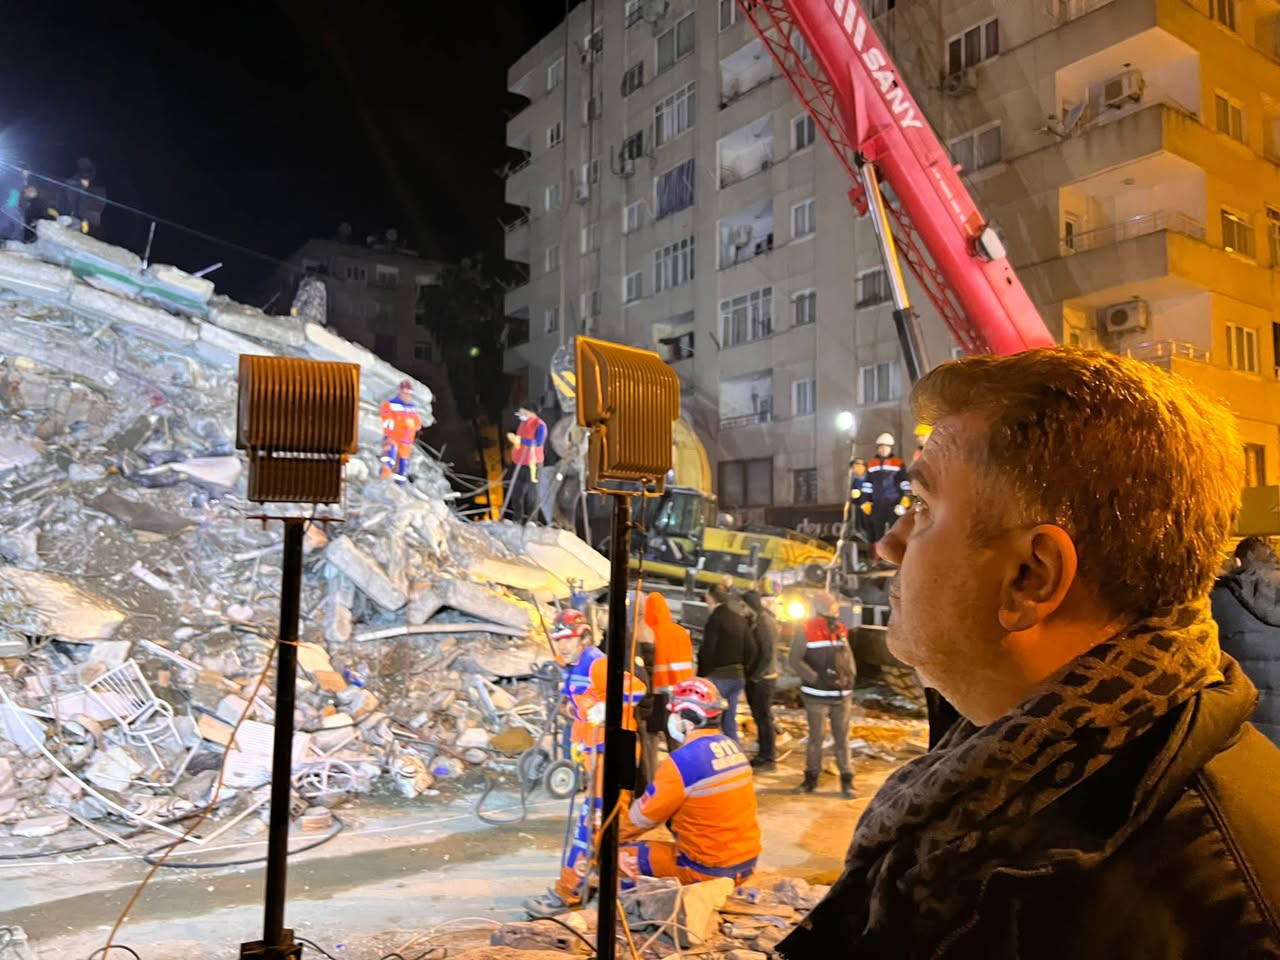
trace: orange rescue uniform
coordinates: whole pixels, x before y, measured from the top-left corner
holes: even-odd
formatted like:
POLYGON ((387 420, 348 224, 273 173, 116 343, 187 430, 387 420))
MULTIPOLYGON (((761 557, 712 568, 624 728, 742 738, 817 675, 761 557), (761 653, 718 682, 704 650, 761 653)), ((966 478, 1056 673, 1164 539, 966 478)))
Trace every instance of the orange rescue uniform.
POLYGON ((695 676, 692 646, 689 631, 673 622, 667 602, 662 594, 652 591, 644 601, 644 621, 654 633, 654 660, 652 686, 656 693, 669 693, 676 684, 695 676))

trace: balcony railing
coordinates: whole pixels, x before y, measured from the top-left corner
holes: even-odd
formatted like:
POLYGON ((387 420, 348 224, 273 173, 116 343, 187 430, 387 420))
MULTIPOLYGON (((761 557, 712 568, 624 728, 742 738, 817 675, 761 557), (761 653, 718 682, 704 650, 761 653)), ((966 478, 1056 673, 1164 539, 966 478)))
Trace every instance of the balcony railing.
POLYGON ((1170 339, 1147 341, 1126 348, 1122 354, 1128 357, 1166 367, 1173 358, 1180 358, 1200 362, 1209 362, 1210 354, 1208 350, 1185 341, 1170 339))
POLYGON ((530 215, 526 213, 510 223, 503 223, 502 225, 505 232, 509 234, 521 227, 528 225, 530 222, 530 215))
POLYGON ((732 429, 757 424, 769 423, 772 418, 771 410, 766 409, 744 415, 725 418, 720 419, 720 429, 732 429))
POLYGON ((1112 0, 1058 0, 1057 7, 1057 16, 1060 23, 1065 23, 1080 17, 1114 1, 1112 0))
POLYGON ((1183 234, 1199 240, 1205 240, 1205 228, 1202 222, 1178 210, 1162 210, 1129 218, 1116 223, 1061 238, 1064 251, 1075 253, 1111 246, 1127 240, 1163 231, 1183 234))

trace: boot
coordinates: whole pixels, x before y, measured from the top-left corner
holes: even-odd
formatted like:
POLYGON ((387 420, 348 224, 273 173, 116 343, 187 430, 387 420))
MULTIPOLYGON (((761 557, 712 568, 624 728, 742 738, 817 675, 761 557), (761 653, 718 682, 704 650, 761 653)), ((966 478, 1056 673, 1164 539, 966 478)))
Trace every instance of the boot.
POLYGON ((849 799, 856 798, 856 793, 853 782, 854 778, 852 773, 842 773, 840 776, 840 789, 842 797, 849 799))
POLYGON ((550 889, 543 895, 528 898, 523 905, 526 912, 530 918, 543 917, 555 917, 570 910, 577 905, 567 902, 555 889, 550 889))
POLYGON ((813 793, 816 789, 818 783, 819 771, 805 771, 803 781, 799 789, 805 793, 813 793))

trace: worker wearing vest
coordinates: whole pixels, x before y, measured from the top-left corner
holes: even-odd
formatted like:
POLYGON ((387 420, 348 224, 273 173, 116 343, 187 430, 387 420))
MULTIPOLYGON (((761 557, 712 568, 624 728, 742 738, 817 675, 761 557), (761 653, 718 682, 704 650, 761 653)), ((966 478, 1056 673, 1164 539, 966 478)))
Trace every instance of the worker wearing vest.
POLYGON ((670 694, 668 724, 671 735, 682 744, 662 763, 653 782, 620 820, 619 868, 623 889, 634 886, 637 876, 674 877, 684 884, 726 877, 740 885, 753 873, 762 848, 752 770, 748 759, 736 742, 720 732, 720 716, 727 705, 712 682, 705 678, 695 678, 678 683, 670 694), (669 826, 675 842, 639 839, 664 823, 669 826))
MULTIPOLYGON (((535 916, 554 915, 581 904, 585 897, 587 878, 593 861, 595 835, 601 824, 603 783, 604 723, 608 660, 600 655, 590 666, 588 687, 574 698, 576 720, 573 725, 573 748, 589 771, 589 793, 579 801, 579 812, 573 831, 567 838, 560 876, 553 889, 543 896, 525 901, 525 910, 535 916)), ((643 679, 628 671, 623 674, 623 729, 636 731, 635 710, 647 689, 643 679)), ((630 801, 630 791, 623 790, 621 796, 624 804, 630 801)))
POLYGON ((413 399, 412 382, 405 380, 400 383, 398 393, 382 404, 381 413, 383 437, 381 478, 394 478, 397 483, 407 482, 410 459, 417 434, 422 424, 413 399))
POLYGON ((842 796, 849 798, 855 796, 848 742, 849 728, 849 709, 856 672, 856 666, 845 627, 838 620, 839 604, 832 594, 821 592, 814 597, 814 615, 804 625, 803 644, 798 637, 792 644, 789 659, 791 668, 800 678, 808 728, 805 774, 801 789, 805 792, 814 792, 820 776, 825 722, 829 721, 834 742, 835 758, 840 775, 842 796))
MULTIPOLYGON (((558 613, 552 627, 550 638, 555 649, 556 660, 564 674, 561 703, 564 714, 575 721, 577 698, 585 694, 590 686, 590 671, 595 662, 604 657, 604 653, 595 645, 591 626, 585 615, 577 609, 569 608, 558 613)), ((560 743, 565 756, 571 755, 573 742, 573 723, 566 723, 560 743)))
POLYGON ((669 752, 673 752, 678 745, 667 731, 667 707, 672 690, 678 684, 695 676, 692 645, 689 631, 673 621, 667 601, 661 593, 651 592, 644 600, 644 621, 652 631, 654 638, 654 660, 652 672, 652 686, 655 696, 649 724, 651 733, 665 733, 669 752))
POLYGON ((538 466, 544 462, 544 447, 547 435, 546 423, 533 411, 527 407, 521 406, 515 413, 520 422, 515 433, 509 433, 507 437, 512 446, 512 462, 518 468, 523 466, 528 468, 530 484, 536 484, 537 480, 538 466))
POLYGON ((878 542, 909 505, 909 487, 904 462, 894 453, 895 439, 891 434, 885 433, 876 438, 877 455, 868 462, 861 508, 870 519, 870 533, 873 542, 878 542))

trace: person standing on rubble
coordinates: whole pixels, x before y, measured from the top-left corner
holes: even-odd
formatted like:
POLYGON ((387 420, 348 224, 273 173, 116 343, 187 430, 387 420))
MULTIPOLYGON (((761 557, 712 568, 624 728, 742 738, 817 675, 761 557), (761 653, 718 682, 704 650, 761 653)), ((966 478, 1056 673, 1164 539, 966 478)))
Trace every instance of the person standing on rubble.
POLYGON ((758 734, 758 747, 756 756, 751 761, 752 769, 770 771, 776 768, 776 736, 772 711, 772 703, 776 682, 780 674, 776 657, 776 648, 779 632, 775 616, 764 604, 759 591, 751 590, 743 593, 743 601, 755 614, 753 629, 755 640, 753 660, 746 665, 746 678, 745 693, 758 734))
POLYGON ((682 885, 726 877, 741 885, 754 873, 762 847, 751 764, 737 743, 721 732, 721 716, 727 705, 714 684, 706 678, 695 678, 676 684, 669 697, 667 725, 671 736, 681 744, 661 765, 653 782, 619 820, 619 871, 624 889, 634 886, 638 876, 675 877, 682 885), (643 840, 644 834, 668 824, 675 841, 643 840))
POLYGON ((856 673, 856 666, 846 629, 839 619, 840 606, 833 594, 822 592, 815 596, 813 602, 815 614, 804 625, 803 644, 798 637, 792 642, 789 657, 790 667, 800 678, 808 729, 804 778, 800 789, 809 794, 816 790, 821 773, 826 723, 830 724, 842 796, 852 798, 856 795, 848 742, 850 705, 856 673))
POLYGON ((421 428, 421 418, 414 403, 412 382, 405 380, 400 383, 397 394, 382 404, 381 412, 383 437, 381 478, 393 478, 398 484, 407 482, 411 457, 417 434, 421 428))
POLYGON ((894 452, 896 440, 890 433, 882 433, 876 440, 876 456, 870 460, 867 466, 867 483, 862 511, 870 518, 870 535, 873 543, 878 542, 910 504, 910 486, 904 463, 894 452))
MULTIPOLYGON (((738 702, 745 689, 746 665, 753 657, 754 638, 748 619, 733 608, 729 591, 721 583, 708 588, 706 599, 710 613, 703 629, 703 637, 697 660, 697 676, 709 678, 728 704, 720 713, 724 734, 735 742, 739 741, 736 714, 738 702)), ((732 598, 738 606, 742 601, 732 598)))
MULTIPOLYGON (((573 746, 575 757, 588 772, 588 792, 580 799, 578 813, 573 831, 567 836, 560 876, 554 887, 545 894, 525 901, 525 910, 532 916, 552 916, 581 905, 586 899, 591 870, 596 861, 595 840, 602 821, 604 730, 608 665, 607 659, 602 656, 595 659, 589 670, 589 683, 585 691, 574 698, 573 746)), ((625 671, 623 686, 623 730, 637 731, 636 710, 647 690, 646 683, 632 671, 625 671)), ((631 790, 620 791, 619 804, 630 803, 631 790)))
POLYGON ((506 435, 511 447, 510 455, 514 470, 507 491, 507 499, 512 505, 517 522, 526 522, 530 517, 530 505, 536 501, 539 467, 544 461, 544 449, 548 434, 547 425, 530 406, 522 405, 514 413, 519 423, 516 431, 506 435), (521 478, 522 468, 525 474, 521 478))
POLYGON ((90 158, 83 157, 78 160, 75 174, 64 182, 63 198, 60 213, 67 215, 77 222, 81 232, 98 238, 102 238, 102 217, 106 204, 106 190, 96 181, 96 167, 90 158))
POLYGON ((562 715, 566 721, 562 732, 561 746, 564 757, 572 756, 573 738, 572 722, 576 719, 576 699, 585 694, 590 685, 590 670, 596 660, 604 657, 604 652, 595 645, 593 631, 586 615, 578 609, 568 608, 557 613, 550 635, 557 662, 564 674, 561 704, 562 715))

